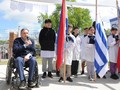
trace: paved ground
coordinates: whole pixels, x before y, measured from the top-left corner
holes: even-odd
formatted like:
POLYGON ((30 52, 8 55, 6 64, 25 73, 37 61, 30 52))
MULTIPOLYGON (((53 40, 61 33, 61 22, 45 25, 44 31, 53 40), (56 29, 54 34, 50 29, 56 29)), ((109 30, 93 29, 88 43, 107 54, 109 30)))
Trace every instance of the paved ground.
MULTIPOLYGON (((108 72, 107 75, 107 79, 97 79, 97 81, 96 82, 92 82, 88 80, 86 75, 78 75, 78 78, 76 78, 72 77, 74 82, 70 83, 69 82, 63 83, 59 83, 58 80, 59 78, 54 75, 54 77, 55 78, 51 79, 47 77, 46 79, 42 79, 42 86, 41 84, 40 88, 34 88, 31 90, 63 90, 61 89, 68 90, 120 90, 120 79, 118 80, 113 80, 109 78, 110 74, 108 72)), ((7 85, 6 86, 5 79, 6 65, 0 65, 0 90, 10 90, 9 88, 11 87, 7 85)), ((39 65, 39 70, 40 74, 42 73, 41 70, 41 65, 39 65)), ((119 76, 120 78, 120 75, 119 76)))

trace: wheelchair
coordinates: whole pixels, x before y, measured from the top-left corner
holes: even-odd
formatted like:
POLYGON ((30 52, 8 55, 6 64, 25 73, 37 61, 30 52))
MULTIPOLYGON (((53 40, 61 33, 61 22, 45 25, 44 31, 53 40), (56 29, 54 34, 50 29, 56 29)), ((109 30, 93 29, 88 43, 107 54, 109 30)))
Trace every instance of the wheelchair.
MULTIPOLYGON (((7 64, 6 71, 6 84, 9 85, 10 85, 10 90, 19 90, 19 85, 20 81, 19 76, 17 70, 15 66, 15 58, 13 57, 11 57, 8 62, 7 64)), ((35 88, 36 87, 39 87, 41 83, 40 82, 38 71, 38 64, 36 64, 35 71, 33 78, 33 80, 36 84, 35 88)), ((25 71, 29 72, 28 68, 28 64, 26 63, 25 62, 24 71, 25 71)), ((31 88, 29 87, 27 87, 27 90, 31 90, 31 88)))

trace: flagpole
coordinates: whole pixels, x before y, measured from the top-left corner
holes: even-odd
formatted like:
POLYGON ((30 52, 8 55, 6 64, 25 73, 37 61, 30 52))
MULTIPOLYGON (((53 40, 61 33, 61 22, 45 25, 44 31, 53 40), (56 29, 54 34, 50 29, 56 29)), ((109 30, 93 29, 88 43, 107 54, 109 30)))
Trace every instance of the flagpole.
MULTIPOLYGON (((96 15, 95 16, 95 20, 97 24, 97 15, 98 5, 98 1, 96 0, 95 4, 96 3, 95 9, 95 13, 96 15)), ((94 74, 95 74, 94 77, 95 82, 96 80, 96 70, 94 74)))
MULTIPOLYGON (((119 9, 118 0, 116 0, 116 6, 117 12, 118 24, 118 33, 120 39, 120 16, 119 9)), ((119 46, 118 53, 117 66, 118 69, 117 70, 118 74, 120 71, 120 57, 119 59, 120 51, 120 44, 119 46)))
POLYGON ((116 6, 117 12, 118 24, 118 31, 120 37, 120 22, 119 9, 118 0, 116 0, 116 6))
POLYGON ((97 23, 97 15, 98 5, 98 1, 96 0, 95 4, 96 2, 95 11, 95 20, 97 23))
MULTIPOLYGON (((66 78, 66 52, 64 49, 64 58, 63 71, 63 78, 65 84, 66 78)), ((65 11, 66 11, 66 0, 62 0, 62 3, 64 3, 63 8, 64 6, 65 11)), ((64 41, 65 45, 65 49, 66 49, 66 40, 64 41)), ((66 27, 65 29, 66 25, 64 28, 64 31, 66 31, 66 27)), ((65 13, 64 11, 65 16, 66 16, 66 12, 65 13)), ((66 22, 66 18, 65 19, 65 24, 66 22)), ((65 32, 65 34, 66 34, 66 33, 65 32)), ((65 36, 65 38, 66 38, 66 37, 65 36)))
MULTIPOLYGON (((65 50, 64 59, 64 75, 63 80, 64 78, 64 84, 66 80, 66 52, 65 50)), ((66 44, 66 43, 65 42, 65 44, 66 44)))

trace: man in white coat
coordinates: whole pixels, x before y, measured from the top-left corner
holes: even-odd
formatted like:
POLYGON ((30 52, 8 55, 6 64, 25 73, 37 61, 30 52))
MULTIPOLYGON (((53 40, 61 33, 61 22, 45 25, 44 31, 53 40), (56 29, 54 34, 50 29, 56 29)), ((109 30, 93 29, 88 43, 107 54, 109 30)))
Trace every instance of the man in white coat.
POLYGON ((75 42, 76 40, 75 46, 73 50, 73 58, 71 68, 71 74, 75 76, 76 77, 77 77, 78 69, 80 57, 80 53, 81 49, 80 51, 81 40, 79 34, 79 28, 77 27, 75 27, 73 33, 72 33, 75 37, 75 42))
MULTIPOLYGON (((65 49, 64 53, 65 53, 66 67, 67 76, 66 74, 67 78, 66 80, 70 82, 74 82, 73 81, 70 76, 71 76, 71 67, 73 56, 73 51, 75 44, 75 38, 72 34, 72 32, 71 34, 73 26, 72 25, 68 25, 68 34, 66 36, 65 49)), ((60 78, 58 82, 62 82, 63 81, 64 71, 64 65, 63 63, 60 69, 60 78)), ((64 63, 64 60, 63 61, 64 63)))
POLYGON ((119 78, 116 74, 117 66, 117 60, 118 54, 119 42, 120 42, 119 38, 117 34, 117 29, 116 28, 112 28, 111 30, 111 34, 108 38, 109 54, 110 64, 110 70, 111 74, 110 78, 115 79, 115 80, 119 78))
POLYGON ((86 51, 85 42, 85 38, 88 34, 88 30, 90 30, 88 28, 84 28, 84 35, 81 36, 81 52, 80 57, 82 61, 81 67, 82 69, 81 75, 84 74, 84 71, 86 59, 85 60, 86 55, 86 51))

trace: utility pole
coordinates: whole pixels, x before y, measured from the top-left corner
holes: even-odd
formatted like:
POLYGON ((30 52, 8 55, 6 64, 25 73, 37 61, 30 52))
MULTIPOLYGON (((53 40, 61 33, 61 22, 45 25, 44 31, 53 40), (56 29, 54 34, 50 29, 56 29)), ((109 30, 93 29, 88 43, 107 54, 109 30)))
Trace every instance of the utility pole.
POLYGON ((18 26, 18 33, 17 34, 19 38, 20 35, 20 26, 18 26))

